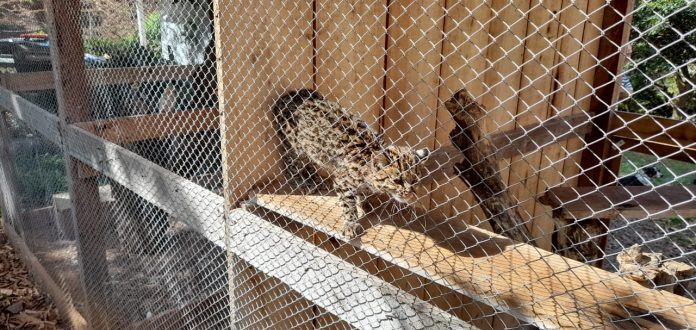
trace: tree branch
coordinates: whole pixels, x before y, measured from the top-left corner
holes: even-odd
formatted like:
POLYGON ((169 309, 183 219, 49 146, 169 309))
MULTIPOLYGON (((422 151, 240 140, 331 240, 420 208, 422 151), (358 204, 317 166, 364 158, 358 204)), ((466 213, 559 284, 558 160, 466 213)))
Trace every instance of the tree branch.
POLYGON ((522 219, 515 211, 516 205, 509 196, 506 185, 502 182, 489 142, 485 139, 476 121, 481 118, 485 110, 477 103, 473 99, 466 90, 462 89, 454 94, 445 104, 457 125, 450 133, 450 141, 464 154, 464 159, 454 165, 459 177, 468 185, 482 208, 495 232, 509 237, 518 242, 529 242, 531 236, 522 219))

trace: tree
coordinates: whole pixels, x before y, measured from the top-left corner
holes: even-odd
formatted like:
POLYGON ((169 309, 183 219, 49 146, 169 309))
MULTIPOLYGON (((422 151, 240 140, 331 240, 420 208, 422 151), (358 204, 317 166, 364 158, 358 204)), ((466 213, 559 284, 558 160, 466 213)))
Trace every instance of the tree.
POLYGON ((696 29, 696 3, 692 0, 636 0, 636 10, 633 15, 633 25, 631 36, 633 52, 627 68, 635 93, 619 107, 623 110, 642 113, 647 111, 651 114, 679 119, 692 118, 696 113, 696 94, 694 90, 696 83, 696 29))

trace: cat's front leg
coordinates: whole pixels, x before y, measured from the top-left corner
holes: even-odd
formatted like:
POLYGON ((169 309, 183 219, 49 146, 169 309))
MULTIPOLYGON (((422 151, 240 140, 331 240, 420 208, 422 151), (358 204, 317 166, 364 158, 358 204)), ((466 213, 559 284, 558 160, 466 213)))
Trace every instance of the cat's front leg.
POLYGON ((357 236, 360 232, 361 227, 359 221, 364 214, 361 204, 361 198, 357 195, 357 191, 353 189, 341 189, 337 188, 337 194, 339 198, 340 207, 342 208, 342 223, 343 227, 341 230, 342 235, 348 239, 351 239, 357 236))

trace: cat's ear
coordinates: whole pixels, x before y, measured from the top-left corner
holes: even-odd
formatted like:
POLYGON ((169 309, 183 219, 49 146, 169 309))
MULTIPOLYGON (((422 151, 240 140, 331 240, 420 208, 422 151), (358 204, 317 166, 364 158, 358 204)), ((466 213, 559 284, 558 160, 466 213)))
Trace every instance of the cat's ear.
POLYGON ((424 149, 419 149, 414 152, 414 153, 419 161, 421 161, 428 157, 430 154, 430 150, 427 148, 422 148, 424 149))

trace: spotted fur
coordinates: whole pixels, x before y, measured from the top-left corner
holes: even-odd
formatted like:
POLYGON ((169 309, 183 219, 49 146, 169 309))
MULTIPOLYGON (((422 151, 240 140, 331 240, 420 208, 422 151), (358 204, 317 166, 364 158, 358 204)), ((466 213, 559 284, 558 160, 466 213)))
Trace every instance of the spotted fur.
POLYGON ((276 129, 283 143, 284 149, 284 158, 289 176, 313 187, 317 186, 323 179, 318 175, 320 169, 329 174, 343 210, 344 236, 353 237, 357 234, 359 219, 363 216, 362 197, 365 193, 387 193, 400 202, 411 202, 414 198, 414 185, 419 179, 419 166, 429 152, 425 149, 415 151, 409 148, 390 145, 386 145, 380 138, 364 121, 348 112, 337 103, 329 101, 313 90, 304 89, 287 93, 279 98, 273 107, 276 129))

